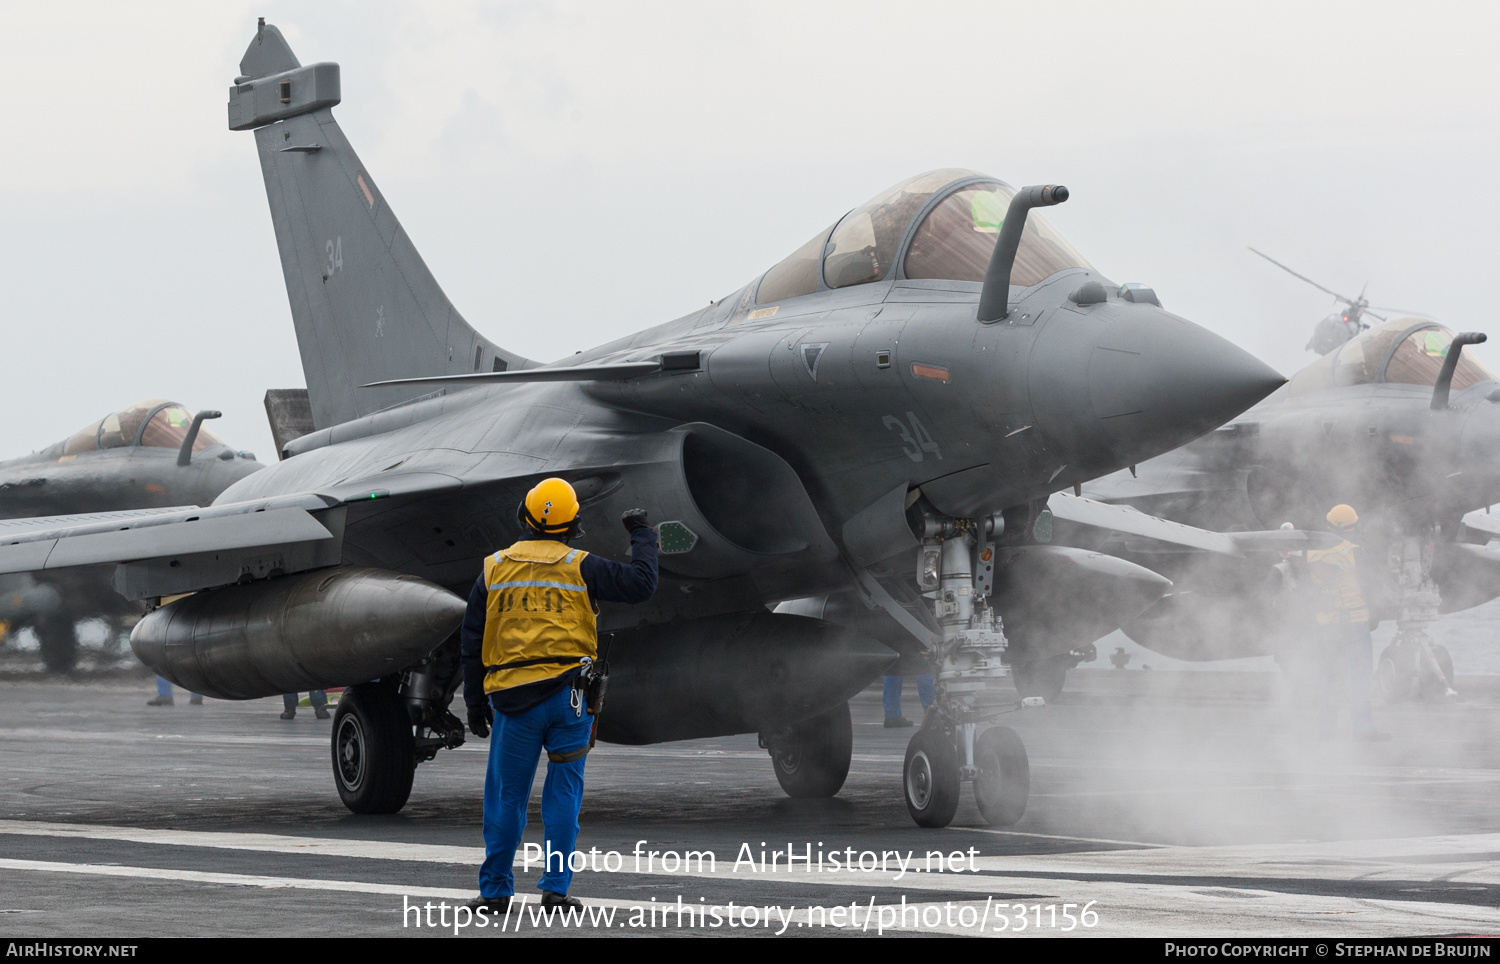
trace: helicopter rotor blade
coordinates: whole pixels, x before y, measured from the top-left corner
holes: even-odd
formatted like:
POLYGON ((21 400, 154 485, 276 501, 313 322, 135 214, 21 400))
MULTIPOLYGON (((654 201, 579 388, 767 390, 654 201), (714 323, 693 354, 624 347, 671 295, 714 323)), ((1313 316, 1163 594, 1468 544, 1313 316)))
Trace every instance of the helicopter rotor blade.
POLYGON ((1290 268, 1251 246, 1247 245, 1247 249, 1301 280, 1351 306, 1357 301, 1323 286, 1290 268))

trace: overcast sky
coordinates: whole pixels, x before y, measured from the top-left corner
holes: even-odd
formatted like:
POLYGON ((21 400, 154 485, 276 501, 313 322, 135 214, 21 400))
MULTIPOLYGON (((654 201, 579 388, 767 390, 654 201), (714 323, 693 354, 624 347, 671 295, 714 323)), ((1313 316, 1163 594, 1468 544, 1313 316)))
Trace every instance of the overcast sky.
POLYGON ((1431 314, 1453 327, 1493 332, 1494 234, 1500 219, 1500 60, 1492 51, 1500 15, 1492 5, 1255 3, 665 3, 5 2, 7 52, 0 64, 7 133, 0 156, 0 276, 8 365, 0 389, 0 458, 35 450, 136 399, 160 395, 226 414, 213 428, 234 445, 274 459, 261 399, 266 388, 304 385, 252 136, 226 130, 227 91, 260 14, 282 29, 302 62, 339 61, 344 101, 334 113, 452 301, 483 333, 512 350, 546 361, 684 313, 736 289, 845 212, 897 180, 927 169, 961 165, 1016 183, 1066 183, 1073 198, 1047 216, 1109 279, 1154 285, 1167 308, 1223 334, 1288 374, 1314 359, 1302 346, 1334 301, 1246 252, 1250 243, 1336 290, 1431 314))

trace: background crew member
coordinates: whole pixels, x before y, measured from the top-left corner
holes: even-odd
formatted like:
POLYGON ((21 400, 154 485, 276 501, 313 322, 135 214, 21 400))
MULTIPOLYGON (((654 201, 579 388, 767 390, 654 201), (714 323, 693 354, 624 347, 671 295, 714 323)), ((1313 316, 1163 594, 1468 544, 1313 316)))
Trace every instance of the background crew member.
POLYGON ((1390 735, 1375 729, 1371 707, 1373 647, 1369 626, 1370 612, 1360 570, 1359 547, 1350 540, 1359 518, 1351 505, 1339 504, 1325 515, 1330 528, 1344 540, 1331 549, 1307 551, 1306 567, 1317 596, 1316 607, 1320 652, 1319 731, 1323 738, 1334 736, 1337 716, 1336 690, 1339 677, 1346 677, 1352 730, 1356 740, 1386 740, 1390 735))
MULTIPOLYGON (((309 704, 314 710, 316 718, 320 720, 329 719, 331 715, 327 708, 327 694, 325 690, 313 690, 309 692, 309 704)), ((297 706, 299 702, 298 693, 283 694, 284 709, 279 718, 283 720, 290 720, 295 718, 297 706)))
MULTIPOLYGON (((884 727, 889 728, 911 727, 915 724, 909 719, 904 717, 902 706, 902 694, 905 676, 901 675, 885 675, 883 681, 883 697, 884 727)), ((920 705, 924 712, 935 701, 935 685, 933 673, 915 674, 920 705)))
POLYGON ((513 862, 527 819, 527 807, 541 749, 550 754, 542 801, 545 852, 555 853, 539 882, 543 906, 582 906, 567 894, 572 876, 568 860, 575 848, 583 789, 584 756, 588 751, 593 718, 585 711, 583 690, 574 687, 585 662, 596 657, 598 602, 645 603, 657 586, 657 534, 647 525, 645 509, 631 509, 621 518, 631 540, 631 563, 623 565, 567 546, 578 533, 578 502, 572 486, 562 479, 546 479, 529 492, 518 511, 523 539, 486 559, 483 572, 471 592, 461 632, 461 655, 470 730, 483 739, 494 726, 484 793, 485 858, 479 874, 480 896, 469 905, 504 914, 514 893, 513 862))
MULTIPOLYGON (((147 705, 154 707, 174 705, 173 688, 171 682, 157 674, 156 678, 157 696, 147 701, 147 705)), ((199 694, 191 693, 190 698, 191 705, 203 705, 204 697, 199 694)))

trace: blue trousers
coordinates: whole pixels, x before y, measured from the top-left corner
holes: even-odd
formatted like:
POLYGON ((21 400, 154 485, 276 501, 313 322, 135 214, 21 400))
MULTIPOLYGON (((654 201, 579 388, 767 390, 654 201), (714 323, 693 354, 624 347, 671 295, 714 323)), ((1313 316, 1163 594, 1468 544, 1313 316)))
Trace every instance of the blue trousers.
MULTIPOLYGON (((309 692, 310 705, 314 708, 327 705, 327 696, 325 690, 314 690, 309 692)), ((299 693, 283 694, 284 708, 291 710, 295 710, 299 703, 299 693)))
MULTIPOLYGON (((158 675, 156 678, 156 686, 158 695, 165 697, 173 697, 173 688, 171 682, 164 678, 158 675)), ((198 697, 198 694, 190 694, 194 697, 198 697)))
POLYGON ((1336 731, 1339 689, 1343 688, 1347 694, 1352 731, 1357 735, 1374 732, 1371 703, 1373 647, 1370 631, 1364 622, 1321 626, 1319 681, 1319 731, 1327 737, 1336 731))
MULTIPOLYGON (((514 895, 513 861, 527 823, 527 809, 541 750, 562 753, 574 752, 587 744, 593 720, 581 703, 582 692, 566 686, 538 706, 514 716, 495 713, 485 785, 483 827, 487 853, 479 874, 480 895, 490 899, 514 895), (577 709, 572 705, 574 692, 580 695, 577 709)), ((584 786, 585 758, 569 763, 548 762, 541 807, 547 865, 537 887, 566 895, 573 875, 568 861, 575 848, 584 786)))
MULTIPOLYGON (((884 676, 883 689, 883 698, 884 716, 889 719, 902 717, 902 692, 904 684, 904 676, 884 676)), ((935 696, 934 675, 927 673, 916 676, 919 700, 924 710, 933 703, 935 696)))

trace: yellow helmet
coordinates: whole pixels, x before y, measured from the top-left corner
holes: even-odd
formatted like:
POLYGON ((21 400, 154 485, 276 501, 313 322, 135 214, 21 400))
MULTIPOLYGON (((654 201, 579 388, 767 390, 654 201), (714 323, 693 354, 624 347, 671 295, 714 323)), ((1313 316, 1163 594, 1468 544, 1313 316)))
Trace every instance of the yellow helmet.
POLYGON ((1355 525, 1358 521, 1358 516, 1354 509, 1346 504, 1338 504, 1327 513, 1326 520, 1332 526, 1339 529, 1346 529, 1355 525))
POLYGON ((520 508, 520 520, 537 532, 547 535, 567 535, 577 528, 579 504, 574 488, 567 482, 559 478, 550 478, 542 481, 529 491, 520 508))

